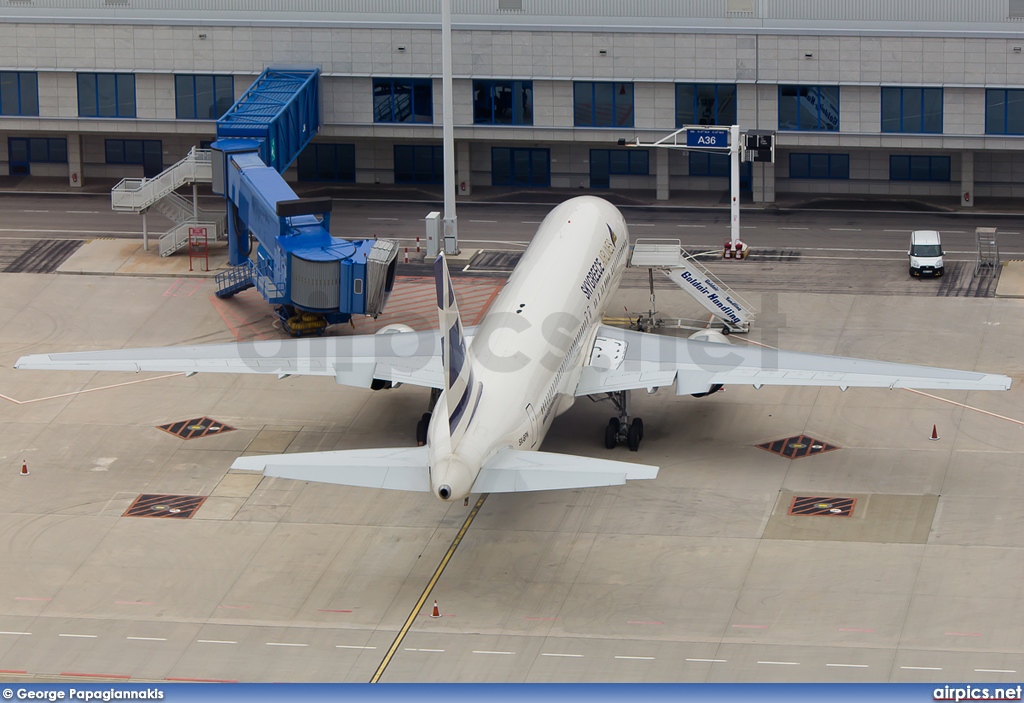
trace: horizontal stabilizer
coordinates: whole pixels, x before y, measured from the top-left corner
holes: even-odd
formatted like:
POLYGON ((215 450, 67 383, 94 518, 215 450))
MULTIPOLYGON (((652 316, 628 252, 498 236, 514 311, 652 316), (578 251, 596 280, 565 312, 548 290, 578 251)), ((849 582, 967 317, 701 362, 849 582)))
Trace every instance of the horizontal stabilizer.
POLYGON ((522 451, 507 448, 500 451, 483 466, 472 488, 472 493, 493 493, 569 489, 617 485, 622 485, 628 480, 657 478, 658 467, 633 463, 545 452, 522 451))
POLYGON ((428 448, 424 446, 411 448, 392 448, 349 450, 240 457, 232 465, 231 469, 262 472, 265 476, 361 487, 424 492, 430 492, 428 465, 428 448))

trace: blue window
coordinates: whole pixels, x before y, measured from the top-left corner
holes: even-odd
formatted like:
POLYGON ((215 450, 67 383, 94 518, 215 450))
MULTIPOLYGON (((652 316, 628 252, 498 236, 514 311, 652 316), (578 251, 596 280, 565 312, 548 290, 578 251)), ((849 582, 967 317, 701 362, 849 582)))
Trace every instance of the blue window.
POLYGON ((941 88, 908 88, 882 87, 881 92, 881 132, 927 133, 942 133, 943 123, 943 92, 941 88))
POLYGON ((545 187, 550 185, 550 158, 549 149, 493 147, 492 152, 492 186, 528 186, 545 187))
POLYGON ((9 161, 14 162, 27 163, 31 162, 38 163, 67 163, 67 144, 65 138, 17 138, 13 137, 8 139, 9 145, 9 161))
POLYGON ((36 72, 0 72, 0 115, 9 116, 39 116, 37 78, 36 72))
POLYGON ((160 140, 108 139, 105 143, 106 164, 142 165, 144 176, 149 177, 158 175, 162 170, 162 146, 160 140))
POLYGON ((332 181, 355 182, 355 167, 354 144, 310 144, 300 154, 297 161, 299 181, 332 181))
POLYGON ((605 150, 594 149, 590 150, 590 188, 609 188, 611 175, 649 175, 649 151, 632 148, 627 149, 605 150))
POLYGON ((995 134, 1018 135, 1024 134, 1024 90, 1018 89, 987 89, 986 94, 985 134, 995 134))
POLYGON ((66 138, 21 138, 13 137, 8 139, 8 163, 10 176, 30 175, 30 163, 67 163, 67 151, 66 138))
POLYGON ((492 80, 473 80, 474 123, 479 124, 514 125, 533 125, 533 92, 532 81, 492 80))
POLYGON ((394 177, 396 183, 411 183, 442 184, 444 176, 443 147, 430 145, 394 145, 394 177))
POLYGON ((729 178, 731 174, 730 154, 724 153, 705 152, 689 151, 689 176, 722 177, 729 178))
POLYGON ((736 125, 736 85, 698 84, 677 84, 675 88, 676 98, 676 128, 688 125, 736 125))
POLYGON ((233 77, 221 75, 175 75, 175 95, 176 117, 180 119, 218 119, 230 108, 234 101, 233 77))
POLYGON ((433 123, 432 81, 428 79, 373 79, 374 122, 383 123, 433 123))
POLYGON ((131 118, 136 116, 135 78, 133 74, 100 74, 78 73, 78 91, 79 117, 108 117, 131 118))
POLYGON ((817 86, 779 85, 778 130, 813 131, 839 131, 840 117, 839 86, 817 86))
POLYGON ((584 127, 632 127, 634 123, 634 89, 632 83, 618 82, 575 82, 574 87, 574 125, 584 127))
POLYGON ((890 155, 890 180, 901 181, 938 181, 947 182, 951 180, 950 156, 902 155, 890 155))
POLYGON ((849 154, 842 154, 791 153, 789 178, 812 179, 849 179, 849 154))

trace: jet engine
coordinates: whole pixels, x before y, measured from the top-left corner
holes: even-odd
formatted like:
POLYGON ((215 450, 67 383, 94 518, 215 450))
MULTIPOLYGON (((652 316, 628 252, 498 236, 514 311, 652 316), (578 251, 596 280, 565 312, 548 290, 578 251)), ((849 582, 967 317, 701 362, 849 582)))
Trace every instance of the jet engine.
MULTIPOLYGON (((731 344, 731 342, 724 333, 716 329, 705 329, 700 330, 689 336, 689 339, 696 341, 718 344, 731 344)), ((711 384, 706 392, 694 393, 690 394, 696 398, 706 397, 723 389, 723 384, 711 384)))
MULTIPOLYGON (((374 334, 387 334, 403 332, 413 332, 414 330, 408 325, 400 323, 392 323, 381 328, 374 334)), ((403 384, 374 378, 371 382, 370 388, 375 391, 379 390, 397 388, 403 384)))

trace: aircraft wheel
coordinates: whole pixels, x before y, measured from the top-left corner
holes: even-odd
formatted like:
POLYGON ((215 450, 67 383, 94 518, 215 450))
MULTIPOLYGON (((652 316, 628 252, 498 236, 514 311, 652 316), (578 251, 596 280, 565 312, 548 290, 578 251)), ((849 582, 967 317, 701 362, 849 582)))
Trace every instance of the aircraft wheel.
POLYGON ((632 425, 634 427, 638 427, 639 440, 642 440, 644 436, 644 426, 643 422, 641 418, 634 418, 632 425))
POLYGON ((604 441, 606 449, 613 449, 617 446, 618 440, 618 425, 617 418, 613 418, 616 420, 615 424, 609 423, 605 428, 605 434, 604 441))
POLYGON ((619 428, 620 424, 620 419, 617 417, 611 417, 608 424, 613 427, 617 429, 619 428))
POLYGON ((627 445, 629 450, 633 452, 638 451, 641 439, 642 429, 642 425, 638 426, 635 422, 630 426, 627 436, 627 445))
POLYGON ((423 419, 417 422, 416 431, 416 436, 417 446, 423 446, 426 444, 428 428, 428 422, 423 419))

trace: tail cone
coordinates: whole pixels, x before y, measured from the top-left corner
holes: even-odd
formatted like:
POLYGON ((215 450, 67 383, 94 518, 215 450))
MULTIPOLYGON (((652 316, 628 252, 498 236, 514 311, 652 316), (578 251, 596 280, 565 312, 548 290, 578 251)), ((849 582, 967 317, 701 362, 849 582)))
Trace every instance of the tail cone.
POLYGON ((435 618, 440 618, 441 616, 437 602, 435 598, 433 605, 432 611, 430 617, 435 618))
POLYGON ((937 433, 937 427, 934 423, 931 435, 929 439, 935 441, 939 440, 940 438, 937 433))
POLYGON ((23 461, 23 465, 21 468, 20 475, 25 476, 29 475, 29 471, 27 467, 27 463, 23 461))

